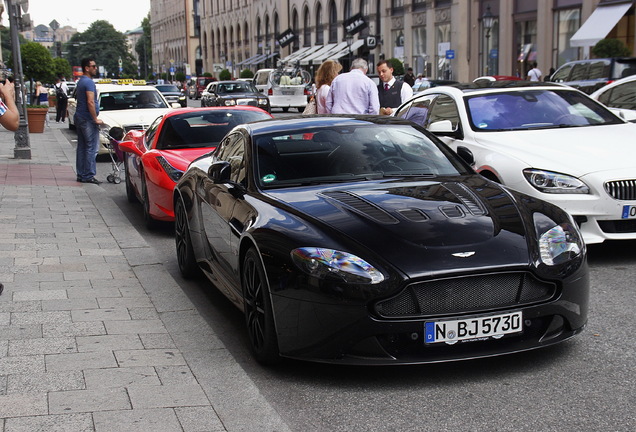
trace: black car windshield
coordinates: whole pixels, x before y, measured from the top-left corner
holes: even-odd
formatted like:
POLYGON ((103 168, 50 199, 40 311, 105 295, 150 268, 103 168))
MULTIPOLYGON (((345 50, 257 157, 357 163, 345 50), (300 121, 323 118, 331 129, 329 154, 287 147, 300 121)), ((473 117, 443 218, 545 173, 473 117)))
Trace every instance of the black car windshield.
POLYGON ((466 105, 472 129, 476 131, 500 131, 559 128, 623 123, 608 110, 585 95, 574 91, 544 90, 538 89, 506 92, 495 92, 466 97, 466 105))
POLYGON ((99 101, 99 107, 100 111, 107 111, 154 108, 168 108, 167 104, 158 91, 154 90, 140 90, 136 91, 106 92, 100 94, 99 101))
POLYGON ((286 187, 290 185, 298 185, 366 180, 388 177, 418 177, 451 176, 468 173, 466 169, 446 148, 435 143, 421 131, 409 125, 374 124, 354 127, 348 126, 325 128, 313 128, 294 132, 290 135, 289 131, 255 137, 255 159, 257 183, 263 188, 286 187))
POLYGON ((257 110, 218 110, 201 110, 170 116, 165 119, 156 148, 162 150, 192 148, 215 147, 229 131, 238 125, 260 120, 271 119, 269 115, 263 111, 257 110))
POLYGON ((252 83, 246 82, 236 81, 238 82, 226 83, 221 83, 217 85, 217 93, 221 94, 244 93, 257 92, 256 87, 252 83))
POLYGON ((176 85, 156 85, 155 87, 161 92, 180 92, 180 91, 176 85))

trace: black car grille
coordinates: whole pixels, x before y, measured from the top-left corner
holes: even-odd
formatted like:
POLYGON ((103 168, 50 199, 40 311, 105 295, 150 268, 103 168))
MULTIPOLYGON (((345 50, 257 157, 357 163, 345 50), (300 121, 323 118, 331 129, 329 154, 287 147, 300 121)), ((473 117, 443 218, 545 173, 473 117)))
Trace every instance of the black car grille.
POLYGON ((620 181, 614 181, 606 182, 604 185, 606 192, 613 198, 619 200, 636 200, 636 180, 622 180, 620 181))
POLYGON ((523 273, 513 272, 470 276, 441 279, 412 284, 408 286, 396 296, 376 303, 375 310, 381 316, 387 318, 402 318, 428 316, 484 311, 496 308, 515 307, 548 300, 556 294, 557 288, 556 284, 538 280, 529 273, 523 273))
POLYGON ((144 130, 148 128, 148 125, 126 125, 124 128, 126 132, 133 130, 144 130))
POLYGON ((599 226, 603 232, 613 234, 632 233, 636 232, 636 220, 632 219, 625 220, 612 220, 598 221, 599 226))

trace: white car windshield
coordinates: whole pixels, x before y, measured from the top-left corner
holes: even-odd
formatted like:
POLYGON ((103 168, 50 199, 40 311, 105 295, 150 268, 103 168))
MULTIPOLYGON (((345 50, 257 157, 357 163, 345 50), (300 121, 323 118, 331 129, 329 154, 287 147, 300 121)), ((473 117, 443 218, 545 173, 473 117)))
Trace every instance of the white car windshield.
POLYGON ((127 110, 134 109, 163 108, 169 108, 160 95, 158 91, 150 90, 139 90, 137 91, 105 92, 100 94, 99 101, 100 112, 103 111, 127 110))
POLYGON ((611 124, 622 123, 619 119, 606 109, 585 95, 576 92, 568 91, 538 90, 531 90, 490 93, 466 97, 466 104, 472 129, 476 131, 500 131, 556 128, 611 124))

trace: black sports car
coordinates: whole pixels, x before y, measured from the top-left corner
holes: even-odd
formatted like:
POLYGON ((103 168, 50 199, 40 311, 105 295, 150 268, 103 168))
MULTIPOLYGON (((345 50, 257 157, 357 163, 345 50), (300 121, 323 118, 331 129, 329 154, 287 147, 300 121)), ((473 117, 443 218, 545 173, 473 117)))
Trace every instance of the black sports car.
POLYGON ((543 347, 566 340, 582 330, 587 320, 589 281, 585 246, 571 217, 557 206, 511 190, 476 174, 469 166, 432 135, 412 123, 393 118, 365 116, 316 116, 257 122, 234 128, 214 151, 193 161, 175 188, 176 249, 180 271, 189 278, 201 270, 245 315, 252 350, 258 362, 271 363, 283 357, 338 363, 407 364, 485 357, 543 347))
POLYGON ((201 97, 201 106, 204 107, 246 105, 258 107, 268 112, 271 112, 269 98, 265 95, 259 92, 257 88, 251 82, 241 81, 219 81, 210 83, 201 97))

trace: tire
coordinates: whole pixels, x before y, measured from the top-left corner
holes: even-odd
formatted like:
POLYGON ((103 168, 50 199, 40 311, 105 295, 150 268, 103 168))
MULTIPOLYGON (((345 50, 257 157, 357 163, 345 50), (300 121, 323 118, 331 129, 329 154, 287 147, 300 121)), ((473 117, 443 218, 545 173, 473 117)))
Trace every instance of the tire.
POLYGON ((159 222, 152 218, 149 207, 150 207, 149 199, 147 189, 145 178, 142 171, 141 177, 142 185, 142 198, 143 216, 145 224, 148 230, 152 230, 156 228, 159 222))
POLYGON ((259 256, 255 249, 251 248, 247 253, 243 262, 241 278, 244 302, 244 310, 251 351, 258 362, 267 365, 272 365, 281 362, 271 302, 270 293, 262 264, 259 256))
POLYGON ((187 279, 194 279, 200 275, 200 270, 196 261, 193 249, 186 213, 185 206, 181 198, 178 198, 175 203, 175 240, 177 259, 180 272, 183 277, 187 279))
POLYGON ((134 188, 130 179, 130 178, 126 161, 128 156, 124 156, 124 158, 125 164, 124 162, 125 170, 125 182, 127 199, 129 203, 134 203, 138 202, 138 201, 134 188))

